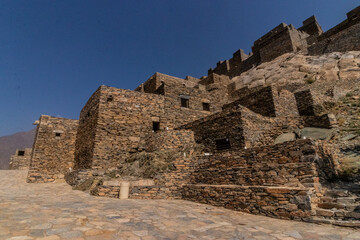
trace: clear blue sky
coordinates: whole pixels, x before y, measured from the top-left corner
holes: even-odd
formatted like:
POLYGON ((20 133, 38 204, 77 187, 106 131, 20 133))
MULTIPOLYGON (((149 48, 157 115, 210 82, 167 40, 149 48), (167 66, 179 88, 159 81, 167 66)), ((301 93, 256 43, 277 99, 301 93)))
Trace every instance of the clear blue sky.
POLYGON ((93 92, 102 84, 127 89, 133 89, 148 78, 156 71, 183 78, 188 75, 198 77, 205 75, 210 67, 214 67, 219 60, 230 58, 235 51, 242 47, 248 53, 254 41, 282 22, 300 27, 303 20, 315 14, 325 31, 346 19, 346 13, 360 4, 357 0, 219 0, 155 0, 129 1, 91 0, 0 0, 0 136, 7 135, 20 131, 26 131, 32 128, 32 124, 42 114, 78 119, 80 111, 93 92))

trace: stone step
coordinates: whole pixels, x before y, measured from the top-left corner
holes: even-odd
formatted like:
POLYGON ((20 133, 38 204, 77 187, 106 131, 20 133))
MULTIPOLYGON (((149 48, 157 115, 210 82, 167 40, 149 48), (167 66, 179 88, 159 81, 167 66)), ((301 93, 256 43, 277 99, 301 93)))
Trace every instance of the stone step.
POLYGON ((343 211, 330 210, 328 209, 317 208, 315 212, 316 212, 316 216, 328 218, 334 218, 336 215, 337 213, 339 216, 339 213, 343 214, 343 211))
POLYGON ((338 189, 328 189, 327 191, 326 189, 325 196, 332 197, 348 197, 352 195, 350 194, 348 190, 338 189))
POLYGON ((353 227, 360 228, 360 221, 356 220, 344 220, 346 221, 342 220, 335 220, 332 224, 339 226, 346 227, 353 227))
POLYGON ((360 202, 360 198, 359 198, 355 196, 350 196, 352 197, 336 197, 338 198, 332 197, 321 197, 319 202, 321 203, 328 204, 340 204, 346 205, 351 204, 355 204, 360 202))
POLYGON ((346 219, 360 220, 360 212, 351 211, 343 210, 334 210, 317 208, 315 212, 317 217, 321 217, 327 219, 347 220, 346 219))
POLYGON ((326 224, 331 224, 336 220, 330 219, 323 219, 325 218, 315 216, 315 217, 310 218, 308 219, 304 219, 304 221, 311 222, 311 223, 326 224))
POLYGON ((335 210, 342 210, 351 211, 360 212, 360 205, 358 203, 352 204, 347 204, 329 203, 319 203, 317 206, 318 209, 324 209, 337 211, 335 210))
POLYGON ((339 226, 346 227, 360 228, 360 221, 358 220, 340 220, 328 219, 320 217, 313 217, 309 219, 304 219, 304 221, 320 224, 331 224, 339 226))

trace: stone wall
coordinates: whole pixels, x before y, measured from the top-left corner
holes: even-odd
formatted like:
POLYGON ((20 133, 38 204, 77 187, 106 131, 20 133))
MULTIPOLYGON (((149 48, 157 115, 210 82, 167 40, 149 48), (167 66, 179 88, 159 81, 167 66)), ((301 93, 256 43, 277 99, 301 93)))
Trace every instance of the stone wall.
POLYGON ((296 103, 295 99, 294 94, 290 92, 285 89, 279 89, 274 86, 268 86, 262 87, 258 87, 249 89, 248 87, 245 87, 232 92, 230 97, 237 100, 223 106, 224 109, 238 108, 240 106, 246 107, 252 111, 259 114, 263 116, 272 117, 289 117, 291 116, 296 117, 299 115, 296 109, 296 103))
MULTIPOLYGON (((189 130, 169 130, 165 131, 155 132, 149 135, 146 141, 146 151, 150 152, 154 151, 161 152, 175 149, 180 152, 172 163, 172 168, 163 172, 159 172, 158 176, 153 179, 129 180, 115 179, 111 181, 106 181, 94 191, 91 193, 97 196, 114 197, 119 197, 120 186, 122 181, 128 181, 130 184, 130 189, 129 198, 140 199, 181 199, 181 193, 180 189, 188 182, 190 172, 193 164, 194 150, 196 150, 193 132, 189 130)), ((69 179, 69 183, 73 185, 78 185, 86 179, 93 176, 97 177, 99 175, 94 171, 80 171, 77 173, 73 174, 74 179, 69 179)))
MULTIPOLYGON (((129 198, 134 199, 182 199, 182 190, 185 185, 189 183, 189 178, 196 160, 197 153, 194 153, 194 147, 192 142, 189 146, 189 139, 187 139, 188 143, 178 144, 172 145, 179 150, 181 154, 176 157, 172 163, 172 169, 159 173, 154 179, 126 180, 118 179, 114 179, 111 181, 105 181, 101 186, 97 187, 95 191, 91 191, 91 194, 98 196, 111 197, 117 198, 119 195, 121 182, 130 182, 130 187, 129 198)), ((90 177, 98 177, 99 175, 93 171, 82 171, 73 175, 74 179, 68 179, 75 185, 77 185, 90 177)), ((184 138, 190 131, 181 131, 184 138)), ((160 148, 155 151, 161 151, 164 149, 160 148)), ((165 135, 161 135, 160 138, 165 135)))
POLYGON ((231 108, 235 108, 239 106, 240 105, 246 107, 256 113, 260 114, 264 116, 272 117, 276 117, 276 111, 274 102, 273 89, 271 86, 267 86, 269 87, 264 87, 260 89, 255 89, 252 91, 248 90, 248 88, 244 88, 243 90, 244 94, 240 94, 238 90, 238 95, 239 99, 229 104, 225 105, 224 104, 224 109, 231 108))
POLYGON ((243 53, 243 49, 234 53, 232 58, 228 60, 218 62, 216 68, 208 70, 209 75, 213 73, 225 75, 232 77, 238 75, 254 66, 259 64, 259 63, 271 61, 277 57, 289 52, 293 52, 306 49, 307 45, 306 38, 310 36, 309 34, 304 31, 298 31, 293 25, 289 25, 282 23, 254 42, 252 49, 253 52, 249 56, 243 53))
POLYGON ((212 100, 212 97, 205 91, 188 87, 173 81, 162 83, 163 95, 147 93, 139 91, 124 90, 110 87, 102 86, 95 92, 81 112, 75 156, 75 169, 89 168, 109 170, 117 168, 130 153, 140 151, 146 147, 145 139, 155 131, 165 131, 206 116, 217 110, 221 109, 220 105, 212 100), (188 101, 188 107, 182 107, 181 102, 181 96, 185 96, 188 101), (209 110, 203 110, 203 103, 209 104, 209 110))
POLYGON ((101 91, 101 87, 99 87, 89 99, 86 104, 80 112, 79 125, 77 133, 76 144, 75 156, 74 169, 89 168, 92 166, 93 155, 94 151, 95 144, 96 128, 99 116, 99 107, 101 91))
POLYGON ((303 123, 301 118, 289 115, 289 117, 279 117, 273 118, 265 117, 261 115, 255 113, 246 108, 243 107, 239 109, 242 113, 243 128, 243 132, 245 140, 245 147, 248 148, 257 147, 265 145, 271 145, 275 143, 275 139, 282 134, 286 133, 297 132, 299 128, 303 127, 303 123))
POLYGON ((279 144, 240 150, 234 149, 214 152, 212 155, 198 157, 198 163, 190 179, 190 183, 194 184, 227 185, 242 185, 251 186, 255 185, 305 187, 312 187, 319 182, 316 163, 317 154, 315 144, 310 140, 298 140, 279 144))
MULTIPOLYGON (((242 95, 239 91, 237 95, 240 99, 223 106, 223 111, 195 121, 180 127, 182 129, 192 129, 195 134, 195 141, 204 145, 207 151, 212 151, 217 148, 216 144, 217 140, 226 139, 230 142, 231 148, 248 148, 263 145, 273 144, 275 138, 283 133, 292 132, 299 128, 303 127, 304 119, 300 118, 296 107, 296 103, 294 95, 285 89, 279 90, 271 86, 261 88, 250 90, 245 87, 242 95)), ((314 121, 308 121, 307 124, 314 124, 314 121)))
POLYGON ((64 174, 69 171, 69 168, 73 168, 75 147, 75 142, 78 125, 78 120, 75 120, 42 115, 38 121, 37 130, 32 153, 28 175, 27 182, 50 182, 55 180, 64 178, 64 174))
MULTIPOLYGON (((151 77, 147 81, 136 88, 135 91, 156 94, 165 96, 165 108, 168 113, 175 118, 179 110, 182 111, 185 109, 179 107, 180 97, 183 96, 188 97, 189 101, 189 105, 186 111, 191 111, 190 114, 186 114, 180 113, 187 118, 187 115, 199 115, 191 118, 191 120, 197 119, 200 117, 206 116, 206 114, 200 114, 190 110, 203 111, 203 103, 207 103, 211 106, 209 112, 213 112, 221 110, 222 105, 228 102, 228 93, 227 86, 230 82, 230 78, 227 76, 215 74, 211 74, 207 77, 200 79, 198 79, 188 76, 184 79, 179 78, 160 73, 156 73, 151 77)), ((178 125, 178 122, 173 124, 178 125)))
POLYGON ((314 102, 312 97, 311 90, 303 90, 305 91, 301 91, 297 92, 294 94, 296 99, 297 107, 300 115, 303 116, 315 116, 314 102))
POLYGON ((138 148, 144 144, 141 142, 147 134, 152 132, 153 128, 153 121, 160 122, 160 129, 165 129, 166 123, 162 118, 164 114, 164 96, 114 88, 105 86, 101 86, 89 101, 82 111, 80 118, 79 135, 77 141, 76 157, 75 159, 77 168, 83 167, 87 168, 91 167, 95 169, 109 169, 116 168, 128 155, 131 152, 137 151, 138 148), (82 153, 81 149, 89 149, 90 153, 85 155, 86 158, 82 157, 82 153), (87 129, 91 129, 90 134, 86 134, 87 129), (90 117, 87 116, 90 112, 90 117))
POLYGON ((258 54, 260 62, 265 62, 273 60, 277 57, 289 52, 293 52, 297 50, 304 49, 304 45, 307 42, 302 42, 301 39, 305 39, 308 35, 307 34, 303 34, 295 29, 292 25, 287 25, 283 23, 278 26, 262 37, 254 42, 253 51, 255 55, 258 54))
POLYGON ((252 53, 248 55, 244 54, 242 50, 235 52, 230 60, 219 61, 214 69, 210 68, 208 72, 209 75, 213 73, 235 77, 261 63, 271 61, 280 56, 286 53, 302 51, 311 55, 317 55, 325 53, 336 52, 356 51, 360 50, 359 24, 360 20, 360 6, 347 13, 347 19, 341 23, 324 33, 315 16, 313 16, 303 21, 303 25, 297 30, 293 25, 289 25, 282 23, 254 42, 252 49, 252 53))
POLYGON ((9 168, 11 170, 28 170, 29 168, 32 151, 32 148, 27 148, 23 149, 17 149, 15 154, 10 157, 9 168))
POLYGON ((194 133, 196 142, 203 145, 206 151, 212 151, 216 150, 217 146, 216 141, 223 139, 227 139, 230 143, 232 148, 244 148, 244 142, 243 125, 240 111, 228 111, 211 115, 210 117, 204 118, 183 126, 180 128, 187 129, 191 129, 194 133))
POLYGON ((163 116, 166 120, 166 125, 169 129, 174 128, 207 116, 216 111, 220 111, 222 106, 220 101, 216 101, 215 98, 206 91, 198 89, 188 87, 181 84, 175 83, 168 83, 164 82, 164 94, 165 98, 164 103, 164 114, 163 116), (188 107, 181 107, 181 98, 187 98, 188 102, 188 107), (209 105, 209 111, 205 110, 203 104, 205 103, 209 105))
MULTIPOLYGON (((208 155, 187 153, 174 161, 175 170, 163 173, 149 184, 149 180, 141 180, 147 184, 131 183, 129 198, 136 199, 184 199, 251 213, 287 219, 308 219, 314 215, 314 208, 318 201, 318 194, 321 189, 320 183, 329 175, 334 168, 331 147, 321 142, 314 142, 310 140, 299 140, 276 145, 242 150, 233 150, 218 152, 208 155)), ((97 189, 95 195, 118 198, 121 181, 104 182, 104 185, 97 189)))
POLYGON ((323 31, 315 16, 314 15, 303 21, 303 26, 298 29, 300 31, 301 31, 305 32, 311 36, 318 36, 322 34, 323 32, 323 31))
POLYGON ((332 177, 336 169, 336 162, 334 157, 333 146, 319 141, 315 142, 310 140, 298 140, 285 143, 248 149, 219 151, 207 156, 198 156, 195 162, 192 166, 188 184, 185 184, 182 190, 182 198, 189 200, 257 214, 288 219, 308 220, 315 214, 314 210, 321 194, 321 183, 332 177))
POLYGON ((347 13, 347 19, 339 24, 318 37, 315 44, 311 45, 308 50, 310 55, 316 55, 333 52, 337 52, 356 51, 360 50, 360 39, 359 35, 360 29, 360 6, 347 13))
POLYGON ((229 77, 212 74, 207 77, 200 80, 189 76, 185 79, 175 77, 160 73, 156 73, 144 83, 135 89, 135 91, 157 94, 165 96, 164 103, 164 108, 167 126, 170 129, 206 116, 213 112, 221 111, 223 104, 228 103, 227 92, 227 86, 230 82, 229 77), (181 98, 186 98, 188 101, 188 107, 181 107, 181 98), (204 109, 204 104, 208 105, 210 109, 204 109), (145 87, 149 85, 154 87, 145 87))
POLYGON ((194 139, 194 135, 193 131, 189 130, 170 130, 166 131, 162 131, 156 132, 149 134, 147 140, 146 138, 145 150, 150 152, 155 151, 160 151, 172 149, 179 149, 180 152, 183 149, 194 147, 195 143, 194 139))
POLYGON ((287 187, 246 186, 226 185, 199 185, 186 185, 183 190, 183 199, 198 202, 245 212, 279 218, 299 220, 309 218, 311 215, 312 208, 311 207, 312 201, 311 197, 314 192, 310 189, 287 187))
POLYGON ((296 105, 299 113, 302 116, 317 116, 321 115, 324 111, 324 109, 323 105, 327 103, 331 103, 331 101, 325 102, 330 98, 312 89, 307 89, 305 90, 298 91, 294 93, 296 101, 296 105))
MULTIPOLYGON (((67 181, 75 185, 94 180, 91 193, 98 196, 119 197, 120 182, 140 176, 129 171, 133 176, 119 176, 121 166, 131 154, 176 150, 177 154, 170 153, 172 162, 151 179, 131 180, 130 198, 157 199, 180 198, 253 213, 292 219, 309 218, 314 212, 313 208, 321 194, 321 183, 337 174, 337 157, 332 145, 305 139, 295 140, 304 136, 304 127, 311 126, 330 128, 334 126, 334 117, 329 114, 321 115, 323 102, 331 103, 335 90, 326 88, 326 77, 323 85, 318 85, 318 90, 314 91, 315 76, 323 69, 312 69, 310 58, 306 66, 287 62, 296 54, 284 56, 270 69, 287 68, 292 65, 306 72, 291 78, 301 78, 297 83, 280 87, 269 85, 266 75, 269 69, 262 66, 253 69, 259 74, 249 75, 240 82, 245 88, 237 89, 236 82, 229 79, 263 62, 270 61, 285 53, 309 50, 310 54, 334 51, 359 50, 359 7, 348 14, 348 19, 324 34, 315 17, 311 17, 303 22, 303 26, 297 30, 291 25, 281 24, 253 43, 253 53, 247 55, 241 50, 234 53, 231 59, 218 62, 215 69, 210 69, 207 76, 200 79, 189 76, 183 79, 159 73, 155 74, 133 91, 103 86, 96 90, 82 110, 78 128, 76 120, 41 116, 39 122, 31 160, 28 182, 46 182, 61 178, 73 165, 76 170, 67 174, 67 181), (118 178, 112 182, 107 178, 118 178), (307 78, 311 71, 315 74, 307 78)), ((357 69, 359 64, 348 57, 326 66, 342 68, 344 64, 351 66, 350 72, 357 69)), ((357 87, 356 75, 347 74, 357 87)), ((339 79, 343 74, 333 72, 339 79)), ((279 80, 286 80, 284 76, 279 76, 279 80)))
POLYGON ((188 76, 184 79, 179 78, 161 73, 157 72, 146 81, 136 88, 135 91, 143 92, 148 93, 158 93, 159 89, 163 83, 175 83, 184 85, 191 88, 195 87, 200 79, 188 76))
POLYGON ((191 151, 187 150, 182 152, 181 156, 180 156, 174 160, 173 165, 174 169, 172 171, 164 172, 154 180, 154 185, 148 186, 136 186, 131 189, 130 194, 130 198, 137 199, 182 199, 182 190, 185 185, 189 183, 189 178, 192 172, 195 160, 197 155, 191 151))
POLYGON ((242 149, 245 147, 253 147, 268 141, 267 144, 271 144, 274 137, 283 133, 275 130, 271 120, 253 112, 243 107, 236 109, 229 109, 223 112, 217 113, 205 118, 200 119, 189 124, 181 126, 180 129, 191 129, 194 133, 196 143, 204 145, 204 150, 212 152, 218 149, 217 142, 225 139, 229 143, 229 147, 233 149, 242 149))

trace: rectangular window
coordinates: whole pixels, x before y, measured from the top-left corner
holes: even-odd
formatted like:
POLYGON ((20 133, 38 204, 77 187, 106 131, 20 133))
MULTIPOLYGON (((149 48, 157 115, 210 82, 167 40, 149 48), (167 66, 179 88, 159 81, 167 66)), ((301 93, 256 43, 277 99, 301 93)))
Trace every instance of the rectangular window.
POLYGON ((206 111, 210 111, 210 104, 208 103, 202 103, 203 107, 203 110, 206 111))
POLYGON ((25 151, 19 150, 18 152, 18 156, 24 156, 25 155, 25 151))
POLYGON ((228 138, 224 139, 222 139, 216 140, 216 149, 219 150, 230 149, 231 147, 230 142, 228 138))
POLYGON ((56 138, 57 137, 60 137, 61 135, 61 133, 55 133, 56 138))
POLYGON ((181 107, 188 108, 189 108, 189 99, 183 98, 181 98, 181 107))
POLYGON ((153 122, 153 131, 156 132, 160 130, 160 122, 153 122))

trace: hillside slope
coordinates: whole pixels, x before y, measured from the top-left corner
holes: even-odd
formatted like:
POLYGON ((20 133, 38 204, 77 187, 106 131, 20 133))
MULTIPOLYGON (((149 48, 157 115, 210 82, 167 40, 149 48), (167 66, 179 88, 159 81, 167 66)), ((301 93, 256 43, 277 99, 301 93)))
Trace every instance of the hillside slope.
POLYGON ((8 169, 8 165, 10 158, 11 155, 15 153, 16 149, 21 148, 27 148, 32 147, 36 131, 36 128, 33 129, 27 132, 19 132, 12 135, 0 137, 0 169, 8 169))
POLYGON ((335 88, 334 97, 337 98, 345 95, 349 90, 353 90, 352 82, 358 83, 360 78, 360 51, 351 51, 353 52, 341 53, 337 52, 316 56, 310 56, 299 53, 291 53, 285 54, 277 58, 270 62, 263 63, 236 77, 232 78, 232 84, 231 89, 236 90, 245 87, 253 87, 270 85, 285 86, 291 91, 296 91, 305 84, 310 88, 321 92, 327 90, 328 84, 335 88), (342 92, 337 96, 337 90, 342 92))

